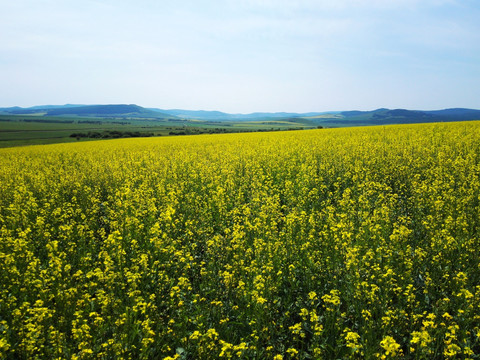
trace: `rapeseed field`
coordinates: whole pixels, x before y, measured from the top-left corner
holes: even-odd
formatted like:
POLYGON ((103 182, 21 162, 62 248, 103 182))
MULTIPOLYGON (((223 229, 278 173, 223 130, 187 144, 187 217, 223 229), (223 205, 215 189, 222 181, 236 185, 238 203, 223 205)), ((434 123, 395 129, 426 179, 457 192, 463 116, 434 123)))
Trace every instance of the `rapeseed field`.
POLYGON ((0 149, 0 359, 261 359, 471 359, 480 358, 480 122, 316 130, 311 131, 114 140, 84 143, 0 149))

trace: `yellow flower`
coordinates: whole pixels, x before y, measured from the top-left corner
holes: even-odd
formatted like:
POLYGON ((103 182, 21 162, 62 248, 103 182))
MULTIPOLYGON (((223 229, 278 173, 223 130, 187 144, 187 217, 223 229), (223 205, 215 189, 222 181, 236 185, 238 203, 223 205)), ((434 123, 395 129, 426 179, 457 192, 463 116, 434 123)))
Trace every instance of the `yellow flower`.
POLYGON ((387 336, 383 338, 383 339, 380 343, 381 347, 385 350, 385 354, 388 356, 389 355, 395 356, 400 347, 400 346, 391 336, 387 336))
POLYGON ((285 351, 292 357, 296 356, 298 354, 298 350, 297 350, 294 348, 290 348, 285 351))
POLYGON ((451 344, 447 345, 444 351, 444 355, 447 357, 453 357, 460 353, 461 349, 458 345, 454 344, 451 344))
POLYGON ((351 348, 354 349, 361 347, 358 343, 360 336, 358 333, 350 331, 348 331, 345 336, 345 339, 347 342, 346 346, 351 348))
POLYGON ((256 302, 259 304, 263 304, 268 301, 264 298, 259 296, 258 298, 257 296, 256 302))
POLYGON ((441 316, 446 320, 451 320, 453 319, 451 315, 447 312, 446 312, 441 316))
POLYGON ((308 318, 309 312, 307 309, 303 308, 300 311, 299 315, 305 320, 308 318))

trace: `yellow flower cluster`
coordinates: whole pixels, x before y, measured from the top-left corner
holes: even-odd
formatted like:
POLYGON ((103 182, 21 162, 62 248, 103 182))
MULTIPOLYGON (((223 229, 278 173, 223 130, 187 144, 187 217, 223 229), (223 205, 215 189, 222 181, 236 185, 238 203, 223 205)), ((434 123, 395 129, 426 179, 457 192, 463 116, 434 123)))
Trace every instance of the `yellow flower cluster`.
POLYGON ((0 149, 0 359, 265 359, 479 358, 480 346, 480 122, 458 123, 162 138, 131 139, 0 149))

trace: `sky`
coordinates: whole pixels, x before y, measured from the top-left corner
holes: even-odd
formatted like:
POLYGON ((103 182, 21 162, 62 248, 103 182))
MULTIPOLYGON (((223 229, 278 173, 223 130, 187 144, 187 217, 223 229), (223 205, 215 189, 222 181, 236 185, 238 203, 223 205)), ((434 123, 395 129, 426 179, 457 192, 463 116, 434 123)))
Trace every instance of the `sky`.
POLYGON ((371 110, 382 107, 427 110, 461 107, 480 109, 480 1, 476 0, 96 0, 0 0, 0 107, 54 104, 133 104, 164 109, 216 110, 234 113, 265 111, 309 112, 314 111, 371 110))

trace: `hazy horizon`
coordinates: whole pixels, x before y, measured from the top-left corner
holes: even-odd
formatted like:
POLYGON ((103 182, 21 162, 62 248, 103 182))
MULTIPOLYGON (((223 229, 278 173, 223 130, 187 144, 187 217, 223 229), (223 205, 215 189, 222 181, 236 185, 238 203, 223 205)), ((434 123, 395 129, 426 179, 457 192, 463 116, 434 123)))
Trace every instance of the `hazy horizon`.
MULTIPOLYGON (((77 107, 87 106, 131 105, 135 105, 147 109, 154 109, 162 111, 169 111, 206 112, 219 112, 234 115, 248 115, 256 113, 295 113, 299 114, 312 113, 336 113, 352 111, 362 111, 367 112, 386 109, 390 110, 429 111, 434 111, 456 109, 462 109, 458 107, 428 109, 416 109, 394 108, 387 108, 381 107, 373 109, 369 109, 361 110, 353 108, 336 109, 323 111, 309 111, 305 112, 287 111, 279 110, 281 111, 271 111, 235 112, 230 112, 219 109, 210 109, 170 108, 148 107, 137 104, 126 104, 128 103, 120 104, 74 104, 69 103, 67 104, 40 104, 29 106, 19 107, 25 109, 54 106, 62 107, 65 106, 79 106, 77 107)), ((14 108, 20 106, 1 106, 0 108, 14 108)), ((463 108, 463 109, 476 110, 480 110, 475 108, 463 108)))
POLYGON ((317 112, 351 110, 372 110, 380 108, 422 110, 436 110, 450 108, 480 109, 480 3, 472 0, 373 0, 301 1, 205 0, 173 2, 146 0, 135 1, 87 0, 82 2, 51 0, 20 0, 3 4, 0 26, 0 107, 72 104, 136 104, 145 108, 207 110, 246 114, 254 112, 317 112))

